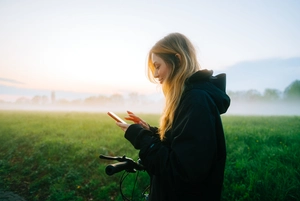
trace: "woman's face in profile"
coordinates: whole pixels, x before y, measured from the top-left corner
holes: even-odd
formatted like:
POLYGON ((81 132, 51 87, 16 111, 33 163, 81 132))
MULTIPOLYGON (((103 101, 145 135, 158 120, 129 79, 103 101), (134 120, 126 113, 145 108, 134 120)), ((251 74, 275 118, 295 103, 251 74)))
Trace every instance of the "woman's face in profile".
POLYGON ((167 79, 171 71, 171 69, 168 65, 163 59, 156 55, 157 54, 152 53, 151 56, 152 62, 155 68, 154 77, 157 78, 161 85, 167 79))

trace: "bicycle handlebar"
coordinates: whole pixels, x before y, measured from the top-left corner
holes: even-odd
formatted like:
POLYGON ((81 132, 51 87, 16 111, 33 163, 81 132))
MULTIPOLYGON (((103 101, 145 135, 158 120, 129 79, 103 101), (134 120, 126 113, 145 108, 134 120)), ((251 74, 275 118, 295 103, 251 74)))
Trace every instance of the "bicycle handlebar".
POLYGON ((131 158, 127 158, 125 155, 122 157, 115 157, 100 155, 99 158, 101 159, 114 160, 119 161, 118 163, 110 164, 107 166, 105 170, 106 174, 110 176, 114 174, 124 170, 131 173, 135 173, 138 170, 143 170, 145 169, 140 160, 138 160, 138 162, 133 161, 131 158))

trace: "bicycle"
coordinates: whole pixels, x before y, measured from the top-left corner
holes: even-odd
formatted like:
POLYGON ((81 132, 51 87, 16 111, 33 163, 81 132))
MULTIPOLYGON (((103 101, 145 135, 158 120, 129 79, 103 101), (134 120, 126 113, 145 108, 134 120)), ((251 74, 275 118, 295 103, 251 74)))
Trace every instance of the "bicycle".
MULTIPOLYGON (((125 156, 125 155, 121 157, 119 156, 114 157, 110 156, 100 155, 99 158, 108 160, 119 161, 116 163, 110 164, 106 166, 105 171, 107 175, 111 176, 119 172, 124 171, 120 179, 119 188, 120 193, 124 201, 133 201, 133 199, 134 191, 138 176, 140 171, 145 171, 145 167, 142 164, 140 159, 136 162, 132 159, 125 156), (122 190, 122 186, 123 182, 128 175, 128 174, 132 173, 137 173, 135 180, 134 186, 132 190, 131 200, 124 195, 122 190)), ((148 199, 148 195, 149 187, 150 186, 146 187, 142 194, 142 197, 143 195, 145 201, 149 200, 148 199)))

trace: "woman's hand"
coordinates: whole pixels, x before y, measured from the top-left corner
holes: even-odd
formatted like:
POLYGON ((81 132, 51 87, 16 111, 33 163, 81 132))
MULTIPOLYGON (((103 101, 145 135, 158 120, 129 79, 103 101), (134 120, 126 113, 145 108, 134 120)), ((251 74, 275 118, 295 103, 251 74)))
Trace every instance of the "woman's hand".
POLYGON ((126 112, 128 113, 129 117, 125 117, 126 120, 132 121, 136 124, 140 124, 144 129, 150 130, 150 128, 148 124, 140 118, 133 113, 129 111, 126 112))
POLYGON ((131 124, 126 124, 118 122, 116 122, 116 125, 120 127, 125 133, 126 131, 130 125, 131 124))

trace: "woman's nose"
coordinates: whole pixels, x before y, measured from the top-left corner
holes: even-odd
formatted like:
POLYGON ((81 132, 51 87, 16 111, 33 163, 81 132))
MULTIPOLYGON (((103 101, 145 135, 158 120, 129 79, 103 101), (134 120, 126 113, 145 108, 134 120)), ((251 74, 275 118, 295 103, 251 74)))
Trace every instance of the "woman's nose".
POLYGON ((154 76, 154 78, 158 78, 158 71, 159 70, 155 69, 154 76))

